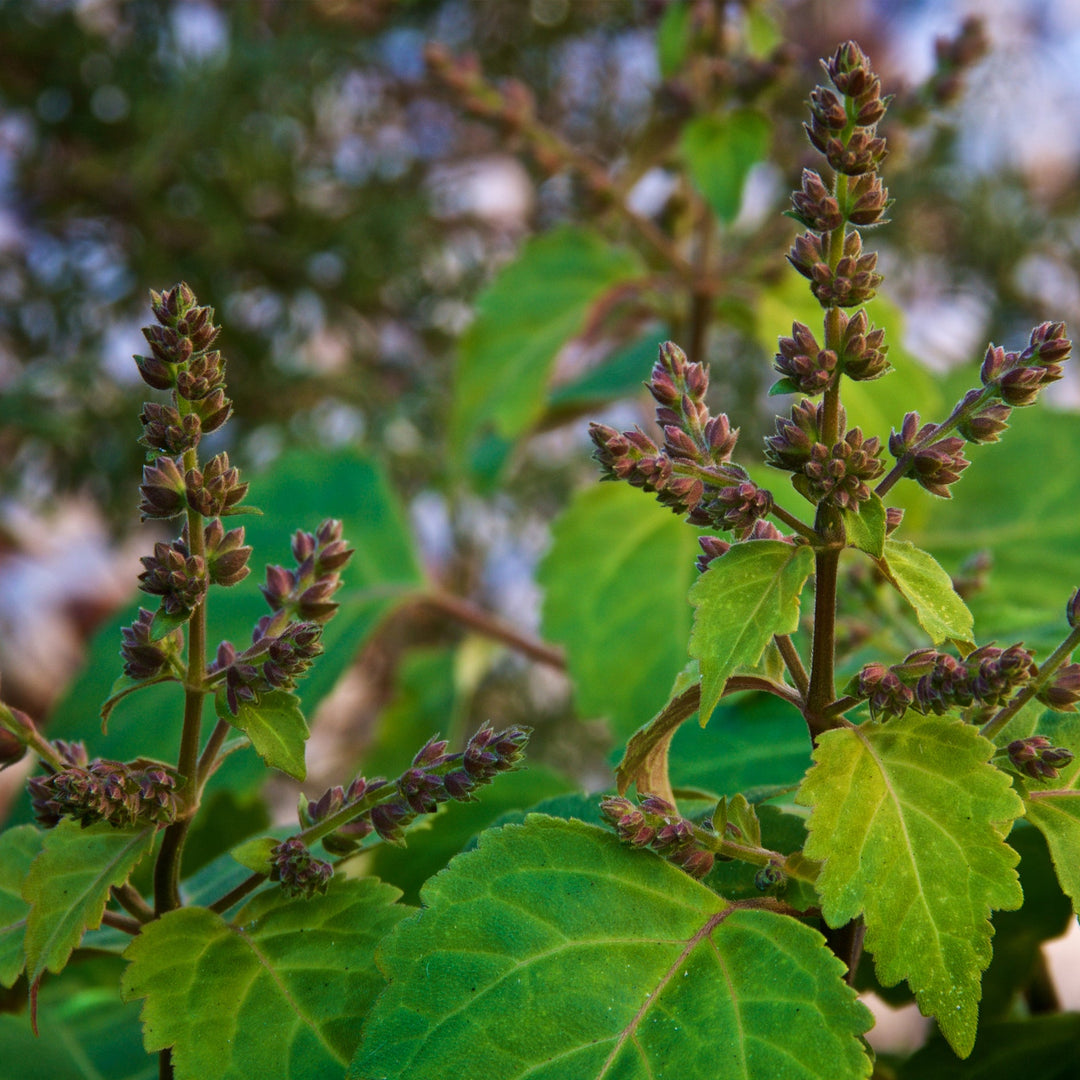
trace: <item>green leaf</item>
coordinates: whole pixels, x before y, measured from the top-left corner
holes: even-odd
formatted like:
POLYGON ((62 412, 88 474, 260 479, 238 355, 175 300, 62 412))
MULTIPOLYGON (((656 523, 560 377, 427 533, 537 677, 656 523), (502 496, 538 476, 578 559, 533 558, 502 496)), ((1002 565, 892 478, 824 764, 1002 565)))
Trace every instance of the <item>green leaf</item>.
POLYGON ((752 167, 765 158, 769 148, 772 126, 763 115, 751 109, 734 109, 722 115, 705 115, 694 118, 684 128, 681 135, 681 147, 692 181, 722 222, 729 225, 738 214, 745 182, 752 167))
POLYGON ((595 406, 616 398, 640 394, 644 382, 656 361, 659 345, 672 336, 666 326, 656 326, 653 330, 635 341, 617 350, 603 362, 575 380, 553 388, 549 396, 549 410, 580 409, 589 406, 595 406))
POLYGON ((380 948, 380 962, 391 981, 366 1023, 364 1039, 348 1073, 351 1080, 433 1080, 461 1076, 522 1080, 566 1080, 570 1077, 769 1077, 790 1076, 797 1060, 799 1077, 838 1080, 868 1076, 871 1068, 858 1037, 872 1020, 842 979, 843 970, 818 933, 790 918, 730 904, 651 853, 627 849, 608 833, 585 824, 531 815, 525 822, 483 834, 477 849, 459 857, 424 887, 425 910, 400 924, 380 948))
POLYGON ((166 613, 163 603, 155 613, 151 624, 150 633, 151 641, 158 642, 177 629, 186 625, 191 617, 191 611, 174 614, 166 613))
POLYGON ((773 635, 793 633, 798 628, 799 596, 814 564, 813 553, 809 548, 771 540, 754 540, 735 545, 722 557, 713 561, 690 590, 690 599, 696 611, 689 647, 690 655, 699 660, 702 676, 701 715, 706 721, 719 701, 728 678, 738 670, 755 666, 773 635))
POLYGON ((124 1000, 146 998, 142 1011, 145 1049, 152 1053, 171 1046, 176 1080, 211 1080, 258 1076, 294 1080, 317 1080, 340 1075, 358 1043, 361 1020, 385 982, 372 961, 376 944, 409 910, 393 903, 398 891, 371 879, 349 881, 335 878, 326 895, 309 900, 288 899, 279 889, 259 894, 239 912, 233 925, 204 907, 178 909, 147 925, 124 953, 130 964, 121 983, 124 1000))
POLYGON ((21 886, 33 861, 40 851, 46 833, 34 826, 26 825, 9 829, 0 834, 0 986, 11 987, 22 972, 25 965, 24 943, 28 905, 21 895, 21 886))
POLYGON ((969 1054, 975 1039, 981 974, 991 960, 990 909, 1014 909, 1024 901, 1015 869, 1019 856, 1002 840, 1002 830, 1024 810, 1006 775, 987 763, 994 747, 970 725, 952 717, 923 716, 911 711, 899 719, 831 730, 819 738, 813 765, 796 798, 812 808, 805 856, 825 863, 817 882, 825 921, 836 928, 861 915, 866 919, 866 949, 873 954, 877 976, 886 987, 906 978, 924 1014, 932 1015, 959 1056, 969 1054))
POLYGON ((911 605, 920 624, 936 645, 950 638, 962 642, 971 642, 974 634, 972 615, 953 587, 951 578, 929 553, 918 548, 909 542, 886 539, 884 557, 878 561, 878 566, 886 577, 911 605))
POLYGON ((501 271, 477 299, 475 319, 460 340, 451 418, 451 446, 454 457, 462 460, 480 435, 493 427, 500 437, 513 439, 528 429, 542 414, 551 371, 560 348, 583 329, 593 304, 612 288, 644 274, 641 262, 631 250, 613 247, 594 232, 581 228, 565 227, 527 241, 517 259, 501 271))
POLYGON ((32 984, 47 970, 56 973, 62 969, 85 931, 99 926, 112 886, 126 882, 135 866, 151 849, 157 829, 152 825, 131 829, 117 829, 103 822, 83 828, 72 819, 65 819, 46 833, 41 851, 32 864, 23 886, 23 897, 31 905, 27 919, 26 958, 28 978, 32 984))
MULTIPOLYGON (((142 1044, 136 1006, 123 1004, 119 996, 119 979, 123 964, 118 956, 84 960, 68 968, 62 979, 46 981, 38 997, 38 1026, 41 1036, 35 1036, 26 1015, 0 1014, 0 1080, 157 1080, 160 1068, 156 1059, 147 1056, 142 1044)), ((132 940, 125 934, 125 944, 132 940)))
POLYGON ((683 0, 675 0, 665 8, 658 27, 656 38, 659 70, 662 78, 667 79, 678 73, 685 61, 692 32, 692 22, 691 5, 683 0))
POLYGON ((273 851, 281 842, 274 837, 255 837, 240 844, 229 851, 232 858, 242 866, 254 873, 269 873, 272 863, 273 851))
POLYGON ((114 682, 108 698, 101 706, 100 715, 103 734, 106 729, 109 717, 118 703, 129 695, 148 686, 163 682, 179 682, 176 676, 170 673, 163 673, 147 679, 135 679, 123 674, 114 682))
POLYGON ((1080 1039, 1080 1017, 1073 1012, 991 1025, 982 1035, 971 1057, 966 1062, 958 1062, 950 1050, 938 1040, 934 1040, 905 1062, 900 1073, 902 1080, 1006 1080, 1020 1076, 1036 1077, 1040 1080, 1074 1080, 1076 1073, 1076 1049, 1080 1039))
POLYGON ((685 594, 697 574, 694 563, 698 550, 695 530, 630 485, 611 483, 584 488, 553 526, 553 543, 539 570, 539 582, 545 590, 541 630, 546 640, 566 644, 568 670, 574 683, 577 709, 586 716, 607 716, 617 736, 627 737, 665 704, 672 681, 686 663, 686 643, 692 616, 685 594))
POLYGON ((301 781, 306 778, 305 745, 310 732, 298 699, 295 694, 280 690, 261 694, 257 702, 240 702, 235 716, 229 708, 224 687, 215 694, 215 706, 218 717, 246 734, 267 766, 276 768, 301 781))
POLYGON ((798 785, 809 766, 811 745, 805 721, 793 706, 770 694, 748 693, 725 698, 714 711, 706 728, 685 722, 674 735, 669 752, 669 773, 674 787, 697 787, 723 796, 765 787, 798 785))
POLYGON ((857 511, 845 510, 841 511, 849 544, 876 558, 881 558, 885 552, 887 518, 884 504, 878 495, 871 493, 870 499, 860 504, 857 511))

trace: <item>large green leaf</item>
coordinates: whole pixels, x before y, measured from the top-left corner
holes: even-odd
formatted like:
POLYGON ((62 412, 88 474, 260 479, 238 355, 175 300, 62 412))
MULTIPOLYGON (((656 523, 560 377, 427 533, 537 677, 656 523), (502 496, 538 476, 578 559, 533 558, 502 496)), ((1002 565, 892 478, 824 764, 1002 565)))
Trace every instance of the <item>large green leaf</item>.
POLYGON ((911 605, 920 624, 936 645, 950 639, 971 643, 974 635, 972 615, 954 588, 950 577, 929 553, 916 547, 911 542, 886 539, 885 554, 878 564, 884 574, 911 605))
POLYGON ((1015 909, 1024 901, 1015 868, 1019 858, 1001 836, 1024 808, 1005 774, 987 763, 994 746, 959 719, 906 713, 901 719, 833 730, 820 737, 811 769, 796 798, 812 808, 805 856, 825 863, 817 882, 825 921, 837 928, 862 914, 866 924, 866 948, 873 954, 877 976, 886 987, 906 978, 924 1014, 933 1015, 956 1052, 966 1057, 975 1041, 981 974, 991 960, 991 909, 1015 909))
POLYGON ((259 894, 239 912, 233 924, 205 908, 181 908, 148 925, 124 954, 130 962, 121 986, 125 1000, 145 998, 142 1014, 146 1050, 152 1053, 171 1046, 176 1080, 244 1080, 255 1077, 315 1080, 340 1076, 359 1039, 360 1022, 384 983, 373 962, 375 944, 409 910, 394 903, 397 891, 372 879, 346 881, 335 879, 326 895, 309 900, 287 898, 279 889, 259 894))
POLYGON ((72 819, 65 819, 47 833, 41 851, 32 864, 23 886, 23 897, 30 904, 25 941, 27 974, 32 983, 46 970, 56 973, 62 969, 85 931, 99 926, 112 886, 126 882, 135 866, 151 850, 157 829, 152 825, 129 829, 117 829, 103 822, 83 828, 72 819))
MULTIPOLYGON (((340 518, 355 554, 342 573, 341 607, 322 637, 324 650, 297 691, 308 713, 331 690, 379 621, 397 604, 423 584, 419 563, 404 517, 381 466, 350 451, 335 455, 296 451, 282 456, 269 471, 252 478, 252 501, 264 509, 264 516, 244 518, 246 541, 254 547, 251 576, 236 587, 211 590, 209 604, 211 647, 224 637, 243 649, 250 642, 252 626, 268 609, 257 585, 266 563, 292 564, 288 538, 297 528, 313 530, 327 517, 340 518)), ((51 715, 49 736, 86 742, 93 753, 125 761, 141 755, 175 761, 183 712, 183 689, 174 684, 157 684, 123 698, 112 713, 107 738, 102 736, 97 709, 108 697, 119 670, 120 627, 133 621, 135 605, 104 626, 91 643, 86 665, 51 715)), ((252 791, 264 782, 266 770, 253 752, 234 753, 210 780, 210 789, 229 788, 239 794, 252 791)), ((216 721, 213 699, 207 699, 203 725, 207 735, 216 721)), ((26 800, 18 811, 23 821, 30 817, 26 800)))
POLYGON ((696 611, 689 647, 690 655, 699 660, 702 675, 701 716, 708 718, 721 697, 727 679, 738 670, 754 667, 774 635, 792 633, 798 628, 799 596, 815 562, 810 548, 771 540, 754 540, 733 546, 723 557, 714 560, 689 592, 696 611))
POLYGON ((353 1080, 441 1080, 462 1075, 487 1080, 679 1077, 719 1080, 770 1077, 834 1080, 869 1076, 870 1066, 858 1037, 870 1024, 870 1016, 843 981, 841 966, 816 932, 789 917, 732 905, 651 853, 630 850, 594 826, 531 815, 525 822, 483 834, 478 849, 458 857, 423 889, 424 911, 400 925, 378 952, 391 983, 371 1013, 349 1075, 353 1080))
POLYGON ((559 350, 583 328, 592 305, 613 287, 642 275, 642 263, 630 250, 613 247, 595 233, 583 228, 565 227, 529 240, 515 261, 502 270, 477 300, 476 317, 460 341, 451 423, 452 448, 458 459, 469 453, 484 433, 493 429, 500 437, 512 439, 526 431, 542 413, 552 368, 559 350))
POLYGON ((546 639, 566 645, 568 669, 574 682, 578 709, 584 715, 608 717, 617 735, 627 737, 665 703, 672 681, 686 663, 686 642, 692 618, 686 592, 696 576, 697 532, 641 492, 623 484, 593 485, 581 491, 554 525, 552 546, 540 567, 539 580, 545 591, 541 629, 546 639))
POLYGON ((703 115, 690 120, 681 133, 681 149, 694 185, 704 196, 720 220, 729 224, 737 216, 746 179, 752 167, 767 156, 772 125, 763 115, 751 109, 741 108, 719 115, 703 115))
POLYGON ((33 826, 27 825, 9 829, 0 835, 0 986, 11 987, 23 970, 25 963, 24 943, 28 905, 21 892, 22 884, 33 861, 40 851, 45 833, 33 826))

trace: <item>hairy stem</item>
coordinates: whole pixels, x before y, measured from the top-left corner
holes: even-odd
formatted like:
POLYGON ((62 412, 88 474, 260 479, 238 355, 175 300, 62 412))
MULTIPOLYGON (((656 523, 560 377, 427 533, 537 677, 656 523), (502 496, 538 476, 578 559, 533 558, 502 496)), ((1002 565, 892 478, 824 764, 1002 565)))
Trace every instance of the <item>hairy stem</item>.
POLYGON ((805 699, 809 690, 809 678, 804 666, 802 660, 789 635, 775 635, 774 640, 790 675, 801 696, 805 699))
POLYGON ((827 708, 835 699, 835 676, 834 671, 835 645, 836 597, 840 548, 828 548, 815 554, 815 605, 811 671, 804 714, 812 738, 816 741, 818 736, 835 725, 835 721, 827 715, 827 708))

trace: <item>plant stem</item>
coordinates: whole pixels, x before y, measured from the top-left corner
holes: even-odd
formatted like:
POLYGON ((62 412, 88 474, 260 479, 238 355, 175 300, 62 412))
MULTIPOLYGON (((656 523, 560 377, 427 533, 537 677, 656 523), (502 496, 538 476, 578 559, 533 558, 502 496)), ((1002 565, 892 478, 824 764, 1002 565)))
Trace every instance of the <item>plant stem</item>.
POLYGON ((811 671, 804 714, 812 738, 815 742, 818 736, 836 725, 834 720, 827 715, 827 707, 835 700, 835 677, 834 673, 836 597, 840 548, 829 548, 815 553, 815 605, 811 671))
POLYGON ((229 892, 208 906, 209 910, 222 914, 267 880, 268 874, 254 873, 229 892))
POLYGON ((865 932, 865 924, 860 917, 836 929, 823 925, 822 930, 831 951, 847 965, 846 982, 853 986, 861 957, 865 932))
POLYGON ((565 655, 562 649, 547 644, 521 631, 468 600, 441 590, 433 590, 417 597, 420 601, 441 611, 456 620, 486 636, 503 643, 533 660, 564 671, 566 667, 565 655))
POLYGON ((139 934, 144 924, 139 920, 128 915, 113 911, 105 911, 102 916, 102 923, 134 936, 139 934))
POLYGON ((812 528, 778 505, 774 504, 769 513, 807 539, 812 541, 817 539, 817 535, 812 528))
POLYGON ((201 797, 202 790, 206 782, 216 769, 218 765, 218 753, 230 730, 230 726, 225 720, 219 720, 205 746, 199 759, 196 775, 198 795, 201 797))
POLYGON ((127 882, 120 886, 113 886, 112 895, 114 899, 142 924, 153 920, 154 916, 153 909, 149 906, 138 892, 130 883, 127 882))
POLYGON ((774 640, 796 687, 805 701, 809 688, 809 679, 801 658, 789 635, 775 635, 774 640))
POLYGON ((1036 676, 1012 699, 983 725, 979 732, 985 737, 992 740, 1020 710, 1026 703, 1030 701, 1069 657, 1080 642, 1080 626, 1076 626, 1040 667, 1036 676))

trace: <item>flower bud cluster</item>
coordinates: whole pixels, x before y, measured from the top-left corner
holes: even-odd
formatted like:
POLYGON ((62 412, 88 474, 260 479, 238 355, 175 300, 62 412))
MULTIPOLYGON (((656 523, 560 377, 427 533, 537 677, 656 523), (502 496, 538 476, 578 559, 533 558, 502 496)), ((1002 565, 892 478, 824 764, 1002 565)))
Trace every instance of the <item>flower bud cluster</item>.
POLYGON ((519 725, 498 731, 485 723, 470 739, 462 753, 446 754, 447 741, 433 738, 415 755, 411 767, 392 782, 380 777, 370 780, 357 776, 346 790, 339 786, 329 789, 317 800, 301 800, 299 815, 301 825, 307 830, 353 806, 358 808, 355 816, 321 839, 326 850, 343 856, 355 850, 362 840, 373 832, 386 842, 404 846, 405 830, 418 816, 435 812, 440 804, 450 801, 474 802, 477 789, 492 782, 498 775, 517 769, 522 762, 530 730, 519 725))
POLYGON ((175 391, 174 406, 147 404, 141 417, 144 427, 141 441, 150 451, 177 456, 197 446, 201 436, 222 426, 231 414, 231 403, 223 394, 225 362, 219 351, 211 349, 221 329, 214 325, 212 308, 198 306, 190 288, 182 283, 162 293, 151 292, 151 304, 157 323, 144 328, 143 333, 150 347, 151 356, 136 356, 135 360, 143 380, 154 389, 175 391))
MULTIPOLYGON (((833 87, 818 86, 810 93, 809 105, 811 118, 805 129, 812 145, 823 154, 837 178, 831 190, 816 171, 803 170, 800 189, 792 196, 792 216, 810 230, 797 238, 788 257, 795 269, 809 279, 813 293, 823 307, 854 307, 872 298, 882 278, 876 271, 876 253, 863 253, 860 233, 846 230, 847 224, 860 228, 881 223, 891 201, 876 172, 887 155, 885 140, 876 134, 877 125, 884 115, 889 101, 881 96, 880 82, 862 51, 853 41, 840 46, 824 66, 833 87)), ((808 385, 797 387, 803 393, 818 393, 808 385)))
POLYGON ((172 661, 179 659, 183 648, 183 631, 178 628, 155 642, 152 637, 153 611, 140 607, 135 621, 129 626, 121 628, 122 645, 120 651, 124 664, 123 671, 129 678, 142 680, 151 678, 169 667, 172 661))
POLYGON ((656 795, 646 795, 636 804, 628 798, 617 796, 604 798, 600 806, 603 816, 611 823, 620 839, 633 847, 651 849, 696 878, 704 878, 712 869, 717 858, 709 836, 701 828, 679 814, 676 808, 666 800, 656 795))
POLYGON ((1071 357, 1071 341, 1066 335, 1065 323, 1045 322, 1032 330, 1028 347, 1019 353, 1006 351, 999 346, 988 346, 979 374, 984 387, 994 390, 1006 406, 1019 407, 1031 405, 1036 401, 1039 390, 1063 377, 1062 365, 1071 357))
POLYGON ((1032 779, 1041 780, 1052 780, 1058 777, 1060 768, 1069 764, 1075 755, 1066 748, 1053 746, 1046 736, 1033 736, 1026 738, 1014 740, 1008 744, 1007 751, 1010 762, 1016 769, 1032 779))
POLYGON ((784 377, 771 388, 771 393, 799 392, 813 397, 825 391, 833 382, 839 370, 855 381, 868 381, 881 377, 891 369, 887 359, 888 346, 884 344, 884 331, 870 325, 864 309, 850 318, 840 311, 841 345, 839 354, 831 349, 821 349, 809 327, 799 322, 793 322, 791 337, 778 339, 779 351, 774 360, 774 368, 784 377))
POLYGON ((841 407, 838 414, 838 440, 830 447, 820 440, 825 407, 806 399, 792 407, 790 418, 777 417, 776 434, 766 439, 766 459, 771 465, 794 473, 793 484, 802 495, 815 504, 826 502, 844 509, 854 509, 871 496, 869 483, 885 472, 880 441, 875 437, 866 438, 858 427, 846 432, 846 415, 841 407))
POLYGON ((102 759, 86 762, 84 752, 67 755, 76 757, 77 763, 49 775, 30 778, 28 785, 33 809, 38 822, 46 828, 54 827, 63 817, 72 817, 84 827, 102 821, 118 828, 124 828, 143 823, 170 824, 176 817, 176 778, 162 765, 141 761, 126 763, 102 759))
POLYGON ((301 531, 295 533, 292 540, 292 552, 297 564, 293 571, 274 565, 266 567, 267 582, 260 588, 274 613, 285 612, 291 618, 323 624, 333 617, 339 605, 330 598, 340 586, 339 572, 347 563, 354 552, 342 538, 343 526, 339 520, 328 519, 322 523, 314 534, 301 531))
POLYGON ((1051 680, 1040 688, 1036 695, 1038 700, 1053 710, 1063 712, 1073 711, 1080 700, 1080 663, 1071 663, 1059 668, 1051 680))
POLYGON ((162 609, 169 617, 186 618, 204 598, 208 587, 208 578, 205 561, 202 557, 191 555, 185 530, 184 536, 169 543, 155 542, 153 555, 140 557, 144 570, 139 576, 139 588, 148 594, 162 596, 162 609))
POLYGON ((257 638, 251 647, 240 654, 228 640, 219 644, 214 661, 206 668, 209 676, 224 674, 225 696, 231 713, 236 716, 242 703, 257 703, 263 693, 296 688, 297 681, 310 667, 315 657, 323 651, 321 643, 322 626, 312 622, 290 622, 278 635, 266 634, 257 638))
POLYGON ((328 863, 313 856, 309 850, 299 838, 293 837, 277 845, 271 853, 272 867, 269 880, 281 883, 283 890, 288 897, 309 899, 315 895, 325 893, 333 876, 333 867, 328 863))
POLYGON ((603 468, 605 480, 621 479, 656 495, 659 501, 694 524, 734 531, 741 538, 772 509, 772 495, 754 485, 745 471, 730 462, 739 431, 731 428, 726 414, 712 415, 705 401, 709 377, 705 365, 689 362, 682 350, 669 341, 660 346, 659 357, 647 385, 657 403, 656 420, 666 436, 661 447, 639 430, 620 432, 604 424, 590 424, 590 435, 596 447, 595 457, 603 468))
POLYGON ((956 482, 970 463, 963 455, 964 438, 951 436, 930 442, 937 427, 931 424, 919 426, 919 414, 912 412, 905 415, 900 431, 893 430, 888 441, 889 450, 898 460, 908 455, 910 462, 904 475, 914 480, 927 491, 942 498, 951 498, 950 486, 956 482))
POLYGON ((974 705, 991 709, 1001 706, 1037 673, 1032 653, 1017 644, 1004 649, 989 645, 976 649, 963 660, 932 649, 921 649, 909 654, 902 663, 888 667, 879 663, 868 664, 856 675, 847 688, 852 695, 867 700, 873 717, 899 717, 910 707, 924 714, 933 713, 941 715, 957 707, 964 708, 974 705))

